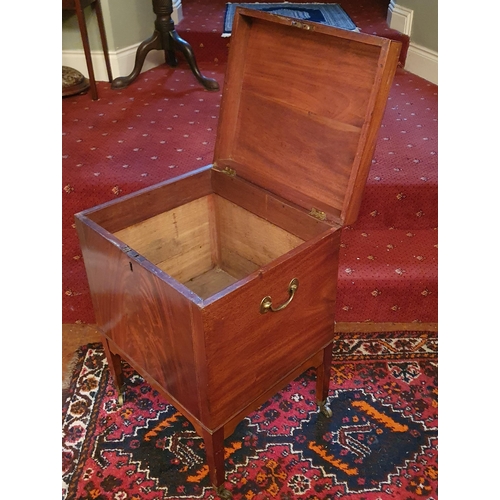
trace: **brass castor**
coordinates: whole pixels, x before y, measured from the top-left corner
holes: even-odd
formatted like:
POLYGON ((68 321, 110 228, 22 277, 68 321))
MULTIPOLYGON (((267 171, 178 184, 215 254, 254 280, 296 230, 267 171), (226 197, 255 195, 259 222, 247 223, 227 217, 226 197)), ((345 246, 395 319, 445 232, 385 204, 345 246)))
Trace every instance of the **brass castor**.
POLYGON ((122 407, 125 401, 125 386, 123 386, 119 391, 118 397, 117 399, 117 403, 119 407, 122 407))
POLYGON ((318 403, 319 409, 319 410, 325 417, 330 418, 332 417, 333 413, 331 409, 325 400, 318 403))
POLYGON ((231 492, 224 487, 224 485, 219 485, 221 486, 215 487, 217 495, 223 500, 232 500, 233 497, 231 492))

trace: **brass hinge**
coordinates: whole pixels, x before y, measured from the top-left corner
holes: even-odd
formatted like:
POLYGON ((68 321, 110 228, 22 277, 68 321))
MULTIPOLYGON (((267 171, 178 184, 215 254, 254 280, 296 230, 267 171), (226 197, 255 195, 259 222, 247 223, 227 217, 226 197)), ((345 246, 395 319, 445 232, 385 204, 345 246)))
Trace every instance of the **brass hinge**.
POLYGON ((293 20, 292 19, 291 24, 292 26, 307 30, 314 30, 314 27, 308 24, 293 20))
POLYGON ((216 169, 216 170, 229 176, 234 177, 236 176, 236 170, 233 169, 227 166, 222 169, 216 169))
POLYGON ((319 210, 313 207, 309 213, 309 215, 317 219, 322 221, 326 220, 327 217, 325 212, 319 210))

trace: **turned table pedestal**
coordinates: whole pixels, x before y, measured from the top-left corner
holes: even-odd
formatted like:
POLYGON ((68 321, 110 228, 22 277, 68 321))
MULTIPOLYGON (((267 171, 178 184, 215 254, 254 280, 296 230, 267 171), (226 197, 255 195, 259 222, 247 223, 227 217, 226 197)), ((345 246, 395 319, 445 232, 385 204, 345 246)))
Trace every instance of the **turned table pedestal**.
POLYGON ((172 0, 152 0, 153 6, 153 10, 156 15, 155 28, 153 35, 141 43, 137 50, 134 68, 128 76, 115 78, 112 83, 112 89, 118 89, 125 88, 133 82, 140 73, 146 57, 151 50, 164 50, 165 54, 165 62, 169 65, 173 67, 177 66, 176 50, 182 52, 197 80, 208 90, 214 91, 219 90, 219 86, 216 80, 206 77, 202 75, 197 65, 194 53, 190 44, 181 38, 176 31, 174 23, 171 17, 173 10, 172 0))

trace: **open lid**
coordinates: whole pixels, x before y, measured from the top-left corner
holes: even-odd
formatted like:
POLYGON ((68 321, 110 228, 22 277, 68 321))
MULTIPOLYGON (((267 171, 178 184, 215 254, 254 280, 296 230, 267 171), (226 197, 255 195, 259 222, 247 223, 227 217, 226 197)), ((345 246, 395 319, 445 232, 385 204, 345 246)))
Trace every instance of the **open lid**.
POLYGON ((219 169, 232 168, 237 175, 309 210, 324 212, 326 218, 348 224, 353 223, 357 216, 387 98, 397 64, 401 43, 386 39, 248 9, 237 8, 234 20, 214 157, 214 168, 219 169))

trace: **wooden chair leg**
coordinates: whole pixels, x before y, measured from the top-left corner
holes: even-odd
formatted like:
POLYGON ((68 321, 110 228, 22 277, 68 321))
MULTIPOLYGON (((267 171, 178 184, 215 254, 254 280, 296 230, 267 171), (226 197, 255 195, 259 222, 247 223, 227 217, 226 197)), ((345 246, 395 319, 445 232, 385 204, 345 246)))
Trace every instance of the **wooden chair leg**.
POLYGON ((89 78, 92 100, 98 100, 97 90, 90 49, 88 34, 83 10, 81 4, 80 0, 75 0, 76 9, 76 13, 80 30, 84 51, 86 61, 89 74, 89 78))
POLYGON ((108 77, 108 81, 111 83, 113 79, 110 61, 106 34, 105 31, 104 21, 103 17, 101 4, 100 0, 96 0, 94 6, 95 4, 96 15, 98 23, 103 50, 107 71, 108 77))

